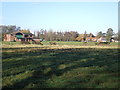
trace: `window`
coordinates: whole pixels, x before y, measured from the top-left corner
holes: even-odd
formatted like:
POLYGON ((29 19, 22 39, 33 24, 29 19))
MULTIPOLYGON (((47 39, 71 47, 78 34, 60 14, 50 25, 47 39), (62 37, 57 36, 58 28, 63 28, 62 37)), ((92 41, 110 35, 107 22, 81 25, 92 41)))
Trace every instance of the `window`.
POLYGON ((28 37, 28 35, 25 35, 25 37, 28 37))

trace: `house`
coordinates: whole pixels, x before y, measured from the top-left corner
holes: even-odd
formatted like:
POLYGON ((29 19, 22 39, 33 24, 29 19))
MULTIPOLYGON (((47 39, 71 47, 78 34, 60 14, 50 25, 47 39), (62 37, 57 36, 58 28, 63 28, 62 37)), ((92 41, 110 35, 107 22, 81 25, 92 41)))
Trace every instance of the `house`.
POLYGON ((98 39, 97 38, 97 42, 107 42, 106 37, 107 36, 103 36, 98 39))
POLYGON ((87 35, 86 40, 88 42, 93 41, 91 42, 96 42, 97 40, 96 36, 95 36, 91 33, 87 35))
POLYGON ((4 38, 3 41, 14 41, 14 36, 11 34, 4 34, 4 38))
POLYGON ((7 41, 29 41, 33 38, 33 34, 29 32, 31 31, 24 31, 20 30, 22 31, 15 32, 8 34, 4 34, 4 39, 2 40, 7 41))
POLYGON ((119 41, 115 38, 119 36, 117 35, 113 35, 111 39, 111 42, 117 42, 119 41))
POLYGON ((86 39, 84 35, 85 34, 80 34, 76 39, 77 41, 81 41, 81 42, 85 41, 89 42, 93 42, 97 41, 97 39, 91 32, 90 34, 86 34, 86 39), (85 39, 85 40, 84 41, 84 39, 85 39))
POLYGON ((7 41, 12 41, 21 42, 23 44, 31 44, 29 43, 35 44, 39 44, 44 45, 40 42, 43 41, 39 39, 35 39, 33 34, 31 33, 29 32, 31 31, 25 30, 19 30, 21 31, 11 33, 9 34, 4 34, 4 39, 2 40, 7 41))
POLYGON ((105 35, 103 36, 98 39, 97 38, 97 42, 118 42, 117 39, 116 41, 114 36, 111 37, 109 41, 106 40, 106 36, 105 35))
POLYGON ((88 42, 93 41, 91 42, 96 42, 97 40, 97 38, 95 37, 86 37, 86 41, 88 42))
POLYGON ((84 41, 84 34, 79 34, 79 36, 74 40, 79 41, 84 41))

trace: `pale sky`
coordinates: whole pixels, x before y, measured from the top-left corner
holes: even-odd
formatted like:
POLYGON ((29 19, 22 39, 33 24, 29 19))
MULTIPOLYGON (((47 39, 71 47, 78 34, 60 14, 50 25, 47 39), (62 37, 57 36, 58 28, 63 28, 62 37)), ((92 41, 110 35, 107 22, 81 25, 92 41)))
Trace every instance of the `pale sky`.
POLYGON ((83 32, 87 31, 87 33, 91 33, 95 34, 100 31, 105 32, 106 32, 108 28, 111 28, 115 31, 113 32, 118 32, 118 2, 2 2, 2 23, 0 24, 7 25, 14 25, 19 26, 24 29, 29 29, 33 32, 35 30, 45 29, 47 30, 51 29, 54 31, 76 31, 80 33, 85 33, 83 32))

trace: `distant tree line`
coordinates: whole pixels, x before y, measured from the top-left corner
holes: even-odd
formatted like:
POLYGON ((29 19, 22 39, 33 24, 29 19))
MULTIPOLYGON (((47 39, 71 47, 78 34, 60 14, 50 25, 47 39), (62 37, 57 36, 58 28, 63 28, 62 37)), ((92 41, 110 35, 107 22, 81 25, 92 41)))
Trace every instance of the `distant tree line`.
POLYGON ((41 29, 42 30, 34 32, 35 38, 39 38, 43 40, 50 41, 76 41, 74 40, 78 37, 79 33, 75 31, 65 32, 54 32, 53 30, 49 30, 49 31, 41 29))
POLYGON ((0 25, 0 34, 1 32, 0 37, 0 41, 3 40, 4 36, 4 34, 7 34, 15 32, 20 30, 22 28, 15 26, 17 25, 10 25, 6 26, 4 25, 0 25))
POLYGON ((15 32, 20 30, 21 28, 22 27, 18 27, 15 25, 10 25, 6 26, 4 25, 0 25, 0 30, 2 30, 2 34, 7 34, 15 32))
MULTIPOLYGON (((79 37, 80 34, 76 31, 70 31, 60 32, 56 32, 52 30, 48 30, 40 29, 42 30, 34 31, 34 38, 37 38, 42 40, 51 41, 76 41, 76 38, 79 37)), ((96 37, 99 38, 103 36, 106 36, 106 39, 109 43, 110 39, 110 38, 114 37, 114 39, 119 41, 120 39, 119 35, 120 37, 120 31, 119 29, 117 33, 114 33, 112 28, 108 28, 107 32, 105 33, 101 32, 101 31, 97 33, 96 37)), ((10 25, 6 26, 4 25, 0 25, 0 31, 2 34, 3 37, 3 34, 7 34, 12 33, 18 31, 22 30, 21 29, 21 27, 17 27, 16 25, 10 25)), ((85 30, 84 35, 84 41, 85 41, 87 36, 87 32, 85 30)), ((29 28, 28 31, 30 32, 29 28)))

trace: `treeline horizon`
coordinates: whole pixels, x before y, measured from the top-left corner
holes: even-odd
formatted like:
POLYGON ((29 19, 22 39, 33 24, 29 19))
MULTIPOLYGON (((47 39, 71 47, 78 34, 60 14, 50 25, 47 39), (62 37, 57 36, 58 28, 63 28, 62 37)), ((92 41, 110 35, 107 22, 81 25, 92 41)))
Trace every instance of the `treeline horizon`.
MULTIPOLYGON (((71 31, 73 30, 69 31, 61 31, 63 32, 59 31, 55 32, 55 31, 51 29, 52 30, 41 29, 39 30, 34 31, 34 38, 35 38, 48 41, 77 41, 76 38, 80 37, 81 39, 80 35, 81 34, 76 31, 71 31)), ((6 26, 4 25, 0 25, 0 30, 2 30, 2 34, 7 34, 19 31, 23 30, 21 31, 28 31, 30 34, 30 30, 28 29, 21 29, 21 27, 18 27, 14 25, 10 25, 6 26)), ((102 33, 102 31, 98 32, 96 36, 98 38, 102 37, 100 36, 105 36, 106 35, 108 39, 112 37, 112 36, 116 37, 114 38, 119 41, 120 39, 118 36, 120 36, 120 31, 119 31, 116 33, 115 34, 112 28, 107 28, 109 29, 105 32, 107 33, 102 33)), ((86 34, 90 34, 92 33, 87 33, 87 31, 85 31, 83 35, 84 35, 84 38, 86 38, 86 34)))

